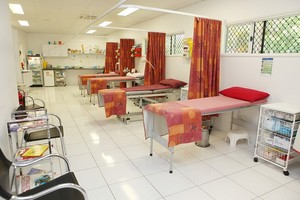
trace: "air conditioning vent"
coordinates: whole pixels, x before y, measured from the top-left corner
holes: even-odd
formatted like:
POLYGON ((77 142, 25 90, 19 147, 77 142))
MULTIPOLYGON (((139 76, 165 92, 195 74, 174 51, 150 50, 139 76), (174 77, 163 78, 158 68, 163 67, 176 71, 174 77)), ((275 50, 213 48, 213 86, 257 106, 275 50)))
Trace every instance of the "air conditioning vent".
POLYGON ((96 16, 90 15, 84 14, 83 13, 80 17, 80 19, 89 20, 94 20, 98 17, 96 16))

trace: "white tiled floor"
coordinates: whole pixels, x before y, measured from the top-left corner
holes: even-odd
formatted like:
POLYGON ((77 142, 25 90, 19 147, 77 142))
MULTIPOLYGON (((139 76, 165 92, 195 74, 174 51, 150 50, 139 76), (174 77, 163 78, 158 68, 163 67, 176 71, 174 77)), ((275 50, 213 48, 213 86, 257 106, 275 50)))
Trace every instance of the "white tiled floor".
POLYGON ((90 199, 99 200, 184 200, 202 199, 207 200, 280 200, 284 199, 293 200, 300 200, 300 163, 294 163, 289 166, 290 176, 284 176, 281 168, 260 161, 257 163, 253 162, 253 149, 248 147, 245 143, 239 143, 235 149, 229 148, 229 143, 224 141, 225 133, 215 130, 211 135, 211 146, 207 148, 199 148, 193 144, 181 145, 175 148, 174 169, 173 174, 169 174, 168 155, 167 150, 158 144, 154 145, 154 156, 149 157, 149 141, 144 140, 144 133, 142 121, 131 122, 127 125, 121 123, 115 117, 105 118, 104 109, 90 103, 88 97, 81 96, 77 86, 68 86, 64 87, 30 88, 29 96, 42 99, 46 102, 47 110, 61 116, 65 132, 65 141, 71 168, 75 173, 79 182, 87 191, 90 199))

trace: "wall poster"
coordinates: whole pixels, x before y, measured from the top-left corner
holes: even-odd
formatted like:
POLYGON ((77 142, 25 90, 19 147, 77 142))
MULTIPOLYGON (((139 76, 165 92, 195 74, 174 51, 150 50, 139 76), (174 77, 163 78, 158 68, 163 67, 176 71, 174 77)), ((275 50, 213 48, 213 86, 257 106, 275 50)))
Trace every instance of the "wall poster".
POLYGON ((272 72, 273 58, 262 58, 261 73, 261 74, 266 75, 271 75, 272 72))

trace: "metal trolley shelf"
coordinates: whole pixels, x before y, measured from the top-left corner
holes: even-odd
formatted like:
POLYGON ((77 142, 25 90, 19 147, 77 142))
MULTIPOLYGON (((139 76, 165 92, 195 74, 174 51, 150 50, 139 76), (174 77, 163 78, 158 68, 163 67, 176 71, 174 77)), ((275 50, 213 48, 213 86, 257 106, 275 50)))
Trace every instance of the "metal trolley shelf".
POLYGON ((288 168, 289 164, 297 159, 297 153, 294 152, 292 148, 294 141, 300 122, 300 105, 296 105, 285 103, 274 103, 272 104, 266 104, 261 106, 260 111, 259 124, 258 124, 256 144, 255 146, 254 161, 258 163, 258 158, 262 159, 275 165, 279 167, 283 168, 283 174, 287 176, 289 175, 288 168))
POLYGON ((65 69, 57 69, 53 72, 55 72, 55 86, 66 86, 66 73, 65 69))

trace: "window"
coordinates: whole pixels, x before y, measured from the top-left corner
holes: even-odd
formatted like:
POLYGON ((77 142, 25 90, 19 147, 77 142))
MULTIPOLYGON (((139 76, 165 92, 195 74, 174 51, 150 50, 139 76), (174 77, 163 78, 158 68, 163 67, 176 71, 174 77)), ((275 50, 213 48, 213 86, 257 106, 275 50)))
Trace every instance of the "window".
POLYGON ((182 55, 183 53, 183 44, 184 34, 176 34, 172 35, 167 35, 166 38, 166 55, 182 55))
POLYGON ((232 26, 228 27, 227 32, 227 43, 226 52, 229 53, 247 53, 249 48, 249 43, 250 29, 251 25, 250 24, 246 24, 244 25, 240 25, 232 26))
POLYGON ((300 53, 300 16, 291 16, 293 17, 288 17, 277 19, 262 21, 240 25, 235 25, 227 27, 227 32, 226 53, 287 53, 300 53))

